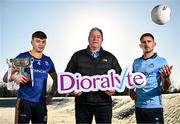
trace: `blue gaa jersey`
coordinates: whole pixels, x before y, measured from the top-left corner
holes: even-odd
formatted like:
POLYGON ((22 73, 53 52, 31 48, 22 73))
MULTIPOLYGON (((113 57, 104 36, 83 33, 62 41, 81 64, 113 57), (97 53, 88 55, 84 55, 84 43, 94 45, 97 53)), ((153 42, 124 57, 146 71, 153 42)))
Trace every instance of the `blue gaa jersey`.
POLYGON ((160 57, 155 53, 151 58, 145 59, 142 57, 135 59, 133 65, 133 72, 140 72, 144 74, 145 74, 147 80, 147 84, 142 88, 136 88, 136 94, 137 98, 135 102, 135 106, 141 108, 162 108, 162 103, 161 88, 161 84, 160 86, 161 80, 159 71, 163 68, 163 66, 167 64, 167 61, 163 58, 160 57))
MULTIPOLYGON (((55 72, 55 68, 53 63, 50 57, 46 56, 43 54, 41 58, 37 58, 33 56, 30 52, 27 52, 19 54, 16 58, 31 58, 29 59, 33 60, 32 67, 32 72, 31 79, 32 77, 33 81, 34 82, 30 81, 25 84, 20 84, 20 87, 18 93, 18 97, 25 100, 38 103, 45 102, 46 89, 47 83, 48 73, 52 73, 55 72), (33 86, 32 84, 33 82, 33 86)), ((25 71, 25 72, 31 74, 30 69, 26 68, 25 71)))

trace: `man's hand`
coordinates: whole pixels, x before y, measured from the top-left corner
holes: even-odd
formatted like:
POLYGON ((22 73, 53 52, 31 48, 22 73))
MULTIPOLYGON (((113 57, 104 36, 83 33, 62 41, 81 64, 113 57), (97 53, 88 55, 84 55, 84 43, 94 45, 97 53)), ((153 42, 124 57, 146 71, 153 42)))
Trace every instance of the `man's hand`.
POLYGON ((168 90, 171 84, 171 81, 169 77, 170 77, 171 71, 173 66, 170 66, 166 65, 159 71, 162 81, 162 85, 165 90, 168 90))
POLYGON ((115 90, 106 90, 105 93, 109 96, 111 96, 115 94, 115 90))
POLYGON ((132 100, 136 100, 137 96, 136 98, 136 92, 134 90, 130 90, 130 97, 132 100))
POLYGON ((23 75, 17 74, 19 73, 14 73, 11 77, 11 79, 17 83, 18 84, 25 84, 29 81, 31 80, 23 75))
POLYGON ((83 92, 73 92, 74 96, 80 96, 82 93, 83 92))
POLYGON ((170 78, 169 77, 171 73, 172 67, 174 66, 170 66, 166 65, 160 70, 160 75, 162 79, 166 78, 170 78))
POLYGON ((50 94, 46 96, 46 105, 50 104, 52 101, 53 96, 50 94))

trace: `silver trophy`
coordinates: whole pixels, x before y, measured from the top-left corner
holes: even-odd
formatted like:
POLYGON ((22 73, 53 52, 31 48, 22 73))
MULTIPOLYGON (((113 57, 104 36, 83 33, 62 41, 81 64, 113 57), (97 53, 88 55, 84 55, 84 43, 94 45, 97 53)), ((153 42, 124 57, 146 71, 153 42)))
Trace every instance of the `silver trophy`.
POLYGON ((26 58, 21 58, 7 59, 8 69, 8 82, 10 81, 12 68, 16 69, 17 71, 18 69, 18 74, 23 75, 29 79, 32 83, 32 87, 34 85, 33 76, 33 63, 34 59, 32 58, 28 58, 28 57, 26 58))

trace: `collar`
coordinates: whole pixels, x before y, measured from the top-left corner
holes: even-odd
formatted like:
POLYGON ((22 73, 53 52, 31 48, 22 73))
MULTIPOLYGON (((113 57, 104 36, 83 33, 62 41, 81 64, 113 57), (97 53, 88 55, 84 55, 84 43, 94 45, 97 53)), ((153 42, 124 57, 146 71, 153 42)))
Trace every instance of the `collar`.
POLYGON ((32 53, 31 49, 29 52, 30 55, 37 59, 41 59, 43 57, 43 53, 41 56, 38 56, 32 53))
POLYGON ((157 57, 158 56, 157 53, 154 53, 151 57, 147 58, 143 58, 145 57, 142 55, 142 59, 145 60, 151 59, 157 57))
MULTIPOLYGON (((89 45, 88 45, 86 50, 89 55, 92 56, 92 53, 90 49, 89 45)), ((98 51, 99 55, 100 56, 104 50, 103 49, 101 46, 100 51, 98 51)))

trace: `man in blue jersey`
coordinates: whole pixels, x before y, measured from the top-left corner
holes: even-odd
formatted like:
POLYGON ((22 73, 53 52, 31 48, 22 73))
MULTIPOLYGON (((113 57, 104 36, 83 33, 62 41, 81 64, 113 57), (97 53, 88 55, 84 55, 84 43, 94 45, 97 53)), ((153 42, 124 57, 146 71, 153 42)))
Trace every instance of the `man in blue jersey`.
POLYGON ((4 82, 13 81, 14 81, 21 86, 20 87, 18 93, 18 98, 16 103, 15 122, 16 123, 29 123, 31 119, 32 124, 33 123, 47 123, 47 111, 46 104, 49 103, 52 98, 55 94, 57 89, 57 74, 53 63, 50 57, 47 56, 43 54, 43 51, 45 47, 47 37, 45 33, 41 31, 37 31, 32 34, 32 40, 31 42, 32 46, 32 50, 31 50, 27 52, 21 53, 15 58, 18 60, 28 58, 32 63, 32 68, 28 67, 24 69, 24 73, 28 73, 25 75, 19 72, 20 71, 18 68, 12 67, 12 70, 11 75, 9 80, 8 77, 8 73, 5 74, 4 79, 3 77, 4 82), (53 81, 52 90, 51 88, 50 94, 46 96, 46 90, 48 74, 52 77, 53 81), (32 70, 32 74, 30 74, 31 72, 31 68, 32 70), (31 75, 32 76, 27 76, 27 75, 31 75))
POLYGON ((141 72, 145 74, 147 80, 147 84, 142 88, 138 88, 130 91, 130 96, 134 101, 135 99, 135 109, 136 119, 137 123, 164 123, 163 114, 162 100, 161 91, 161 85, 166 91, 170 86, 171 84, 170 77, 172 66, 168 66, 167 63, 166 59, 163 58, 158 56, 157 53, 154 53, 153 50, 156 45, 156 43, 153 35, 149 33, 144 33, 140 38, 140 48, 142 48, 143 52, 143 56, 134 60, 133 67, 133 72, 141 72))

